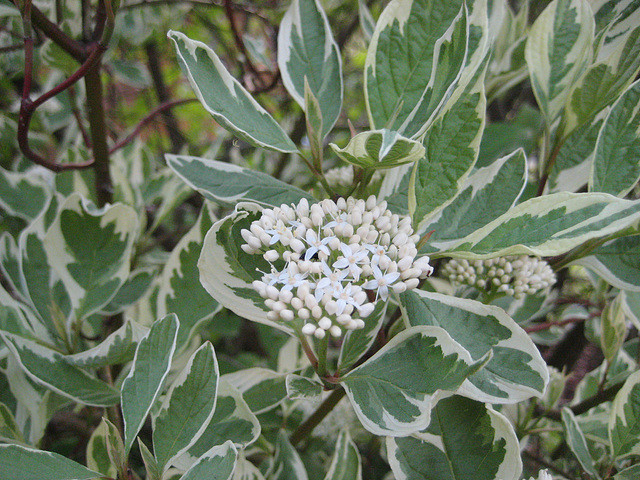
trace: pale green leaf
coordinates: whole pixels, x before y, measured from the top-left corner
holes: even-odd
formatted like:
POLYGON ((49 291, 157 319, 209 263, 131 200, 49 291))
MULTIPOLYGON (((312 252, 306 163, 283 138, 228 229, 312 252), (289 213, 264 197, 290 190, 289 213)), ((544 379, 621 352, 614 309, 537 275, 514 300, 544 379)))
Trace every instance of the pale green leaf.
POLYGON ((237 461, 235 470, 233 480, 265 480, 264 476, 256 466, 244 457, 244 455, 240 454, 237 461))
POLYGON ((101 313, 108 315, 114 315, 122 312, 136 303, 147 293, 156 277, 156 270, 151 268, 145 268, 132 271, 127 279, 119 289, 114 297, 110 300, 109 304, 101 308, 101 313))
POLYGON ((23 435, 19 427, 13 414, 5 404, 0 402, 0 440, 3 441, 13 443, 19 443, 24 444, 25 442, 23 435))
POLYGON ((567 444, 578 460, 583 469, 593 477, 597 479, 600 478, 594 466, 593 462, 585 437, 575 416, 569 408, 565 407, 561 412, 564 431, 567 444))
POLYGON ((159 467, 155 458, 152 453, 147 446, 143 443, 139 436, 137 439, 139 449, 145 468, 147 475, 147 480, 162 480, 162 471, 159 467))
POLYGON ((121 399, 125 438, 125 451, 129 451, 153 404, 158 397, 162 389, 171 364, 172 357, 176 347, 176 340, 179 322, 175 315, 171 314, 154 323, 146 337, 141 340, 137 347, 131 370, 123 382, 121 393, 121 399))
POLYGON ((258 171, 240 167, 235 165, 197 157, 166 154, 166 159, 169 166, 189 185, 210 200, 224 206, 233 206, 242 201, 253 201, 265 206, 279 206, 283 204, 297 203, 302 198, 312 201, 313 197, 302 190, 274 178, 267 174, 258 171))
POLYGON ((640 475, 640 465, 636 465, 625 469, 621 471, 614 475, 613 480, 637 480, 640 475))
POLYGON ((107 425, 104 417, 100 424, 94 429, 88 442, 86 450, 86 459, 87 467, 104 475, 110 477, 115 478, 117 474, 117 470, 116 466, 111 460, 109 456, 108 441, 107 439, 108 433, 107 425))
POLYGON ((377 302, 374 310, 367 319, 367 321, 362 329, 351 330, 346 333, 341 347, 338 362, 339 369, 343 371, 348 371, 369 349, 375 341, 385 319, 385 314, 388 303, 384 302, 377 302))
POLYGON ((351 438, 347 430, 342 430, 340 433, 336 442, 335 452, 324 480, 362 480, 362 468, 360 455, 356 445, 351 438))
POLYGON ((425 149, 419 142, 409 139, 394 131, 384 129, 364 132, 352 137, 346 147, 340 148, 333 143, 329 144, 336 155, 344 161, 364 169, 387 169, 414 162, 423 157, 425 149))
POLYGON ((323 159, 324 151, 324 146, 323 142, 324 138, 323 127, 324 121, 320 105, 309 84, 305 77, 304 88, 305 118, 308 139, 312 157, 316 163, 323 159))
POLYGON ((623 386, 617 394, 612 404, 608 427, 611 451, 612 456, 616 459, 624 458, 630 455, 640 455, 640 371, 637 371, 628 377, 623 386))
POLYGON ((187 450, 195 443, 206 428, 214 413, 215 408, 219 373, 217 361, 213 347, 210 343, 206 342, 191 356, 185 367, 175 380, 166 396, 160 409, 155 417, 153 435, 153 444, 154 452, 159 468, 165 470, 170 465, 172 460, 187 450))
POLYGON ((467 52, 467 12, 462 1, 441 2, 434 0, 394 0, 388 4, 378 20, 375 31, 369 46, 365 67, 365 95, 371 128, 389 128, 411 137, 426 126, 432 116, 451 94, 464 66, 467 52), (404 131, 409 122, 414 122, 411 131, 404 131))
POLYGON ((563 109, 570 90, 591 60, 595 25, 592 12, 587 2, 582 0, 553 0, 536 20, 530 30, 525 52, 525 56, 530 74, 532 87, 540 108, 544 114, 548 125, 552 125, 563 109))
POLYGON ((167 36, 173 41, 179 58, 185 68, 188 78, 195 93, 205 108, 215 119, 221 125, 244 140, 256 146, 285 153, 297 152, 296 146, 269 113, 261 107, 239 82, 230 75, 217 55, 204 43, 192 40, 181 33, 170 30, 167 36))
POLYGON ((375 25, 376 23, 367 5, 364 0, 358 0, 358 9, 360 24, 360 26, 366 38, 369 40, 371 39, 375 30, 375 25))
POLYGON ((338 47, 332 36, 327 17, 318 0, 293 0, 283 17, 278 34, 278 63, 284 86, 300 106, 307 112, 305 97, 305 83, 306 81, 322 112, 322 123, 321 138, 331 130, 340 113, 343 95, 341 59, 338 47))
POLYGON ((201 480, 206 478, 208 480, 229 480, 233 474, 237 457, 237 450, 231 441, 227 441, 225 444, 213 447, 200 457, 197 462, 192 465, 190 469, 185 472, 180 480, 201 480))
POLYGON ((492 357, 482 369, 468 378, 457 392, 476 400, 493 403, 513 403, 522 401, 533 396, 541 397, 549 380, 547 367, 538 350, 526 333, 501 308, 483 304, 477 301, 418 290, 402 293, 401 302, 404 316, 409 326, 424 325, 443 328, 455 342, 468 351, 473 361, 479 361, 490 353, 492 357))
POLYGON ((356 413, 365 428, 376 435, 403 436, 426 428, 429 424, 432 398, 439 390, 456 391, 466 378, 477 370, 486 359, 474 365, 468 352, 457 343, 440 327, 419 326, 407 329, 394 337, 380 350, 368 360, 342 377, 341 381, 356 413))
POLYGON ((13 172, 0 168, 0 207, 12 216, 16 216, 28 221, 35 219, 43 210, 46 206, 51 195, 47 177, 46 170, 40 169, 31 169, 24 172, 13 172))
POLYGON ((519 480, 522 468, 518 439, 510 423, 505 417, 488 406, 459 396, 453 396, 439 401, 433 411, 431 424, 428 430, 409 437, 387 437, 387 453, 391 467, 397 480, 519 480))
POLYGON ((15 445, 0 445, 0 465, 2 465, 2 480, 88 480, 103 477, 100 473, 91 470, 59 454, 15 445))
POLYGON ((601 326, 602 330, 601 334, 600 343, 603 352, 607 361, 611 362, 623 344, 627 334, 627 327, 626 316, 623 307, 625 300, 625 292, 620 292, 613 301, 607 303, 601 314, 601 326))
POLYGON ((33 381, 50 389, 55 392, 79 403, 95 406, 110 406, 118 403, 119 393, 116 389, 105 383, 78 367, 69 363, 62 354, 34 342, 6 332, 0 332, 1 337, 24 371, 33 381))
MULTIPOLYGON (((640 179, 640 81, 637 81, 628 88, 611 107, 598 136, 589 184, 589 191, 605 192, 619 197, 623 197, 630 192, 640 179)), ((640 59, 638 67, 640 70, 640 59)))
POLYGON ((617 288, 635 292, 640 292, 640 235, 632 235, 619 238, 606 243, 592 251, 590 256, 580 259, 573 263, 584 266, 595 272, 609 283, 617 288))
POLYGON ((555 256, 566 252, 590 239, 610 235, 626 228, 640 219, 640 201, 623 200, 607 194, 597 193, 557 193, 531 199, 521 203, 484 227, 469 235, 447 253, 457 257, 468 258, 486 258, 504 255, 521 254, 543 256, 555 256))

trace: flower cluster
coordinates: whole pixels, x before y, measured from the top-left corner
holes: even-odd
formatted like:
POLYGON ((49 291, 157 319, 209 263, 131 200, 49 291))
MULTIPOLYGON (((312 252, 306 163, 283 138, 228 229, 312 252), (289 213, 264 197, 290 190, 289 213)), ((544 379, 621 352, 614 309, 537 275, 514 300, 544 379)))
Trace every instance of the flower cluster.
POLYGON ((526 295, 533 295, 554 284, 556 280, 554 273, 546 261, 539 258, 524 256, 508 256, 491 259, 470 261, 463 259, 451 259, 443 268, 443 275, 454 283, 460 285, 468 285, 490 293, 503 293, 518 299, 526 295))
MULTIPOLYGON (((326 181, 333 187, 349 187, 353 185, 354 177, 353 166, 347 165, 348 166, 337 167, 330 169, 324 173, 326 181)), ((382 178, 381 170, 376 170, 373 175, 371 182, 379 182, 382 178)))
POLYGON ((418 287, 419 279, 433 273, 427 256, 416 259, 418 237, 413 232, 409 218, 390 213, 384 201, 378 204, 375 195, 366 200, 350 198, 334 201, 327 199, 311 205, 304 198, 296 205, 287 205, 263 210, 260 218, 252 222, 250 228, 240 231, 245 242, 241 247, 248 254, 260 254, 270 264, 270 272, 264 272, 261 280, 253 281, 253 287, 264 299, 269 311, 267 315, 271 321, 291 321, 297 318, 304 321, 303 333, 321 339, 328 333, 337 338, 346 330, 353 330, 365 327, 364 319, 372 313, 378 300, 386 301, 391 291, 398 293, 418 287))

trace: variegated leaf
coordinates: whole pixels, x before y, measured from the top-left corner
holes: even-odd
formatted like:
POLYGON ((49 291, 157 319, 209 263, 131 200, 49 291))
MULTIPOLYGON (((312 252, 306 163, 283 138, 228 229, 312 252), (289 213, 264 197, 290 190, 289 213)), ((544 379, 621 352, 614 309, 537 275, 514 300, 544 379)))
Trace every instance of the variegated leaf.
POLYGON ((149 330, 130 320, 125 322, 122 326, 108 336, 99 344, 92 348, 66 357, 66 361, 81 367, 99 367, 129 362, 133 359, 139 341, 147 334, 149 330))
POLYGON ((166 154, 166 159, 169 166, 189 185, 210 200, 223 206, 233 207, 242 201, 253 201, 265 206, 279 206, 283 204, 297 203, 302 198, 312 201, 313 197, 300 189, 285 183, 259 171, 243 168, 235 165, 197 157, 166 154))
POLYGON ((625 294, 623 290, 611 301, 606 304, 601 315, 601 328, 600 345, 607 362, 611 363, 625 341, 628 331, 626 315, 623 306, 625 302, 625 294))
POLYGON ((187 469, 213 445, 220 445, 229 440, 239 448, 244 448, 256 441, 261 433, 261 425, 257 418, 252 412, 239 391, 221 378, 219 384, 215 412, 205 429, 195 443, 182 455, 172 463, 177 467, 187 469))
POLYGON ((188 470, 184 474, 180 480, 200 480, 205 478, 208 480, 228 480, 232 477, 236 463, 237 455, 237 450, 231 441, 227 441, 222 445, 214 446, 198 459, 198 461, 188 470))
POLYGON ((260 275, 257 269, 264 271, 270 271, 268 263, 260 256, 247 254, 241 249, 237 239, 241 238, 240 232, 242 228, 249 228, 251 221, 257 218, 257 214, 261 209, 258 205, 246 203, 237 206, 235 212, 215 223, 205 237, 200 258, 198 264, 202 284, 209 294, 220 304, 242 317, 254 321, 266 324, 293 335, 293 328, 282 322, 273 322, 267 318, 267 309, 262 298, 254 289, 251 284, 254 280, 258 279, 260 275))
POLYGON ((329 144, 336 155, 344 161, 364 169, 387 169, 414 162, 421 158, 425 152, 425 148, 418 142, 405 137, 394 131, 383 129, 364 132, 352 137, 346 147, 340 148, 334 144, 329 144))
POLYGON ((137 441, 139 449, 145 468, 147 476, 147 480, 162 480, 162 471, 159 467, 155 458, 153 454, 140 438, 138 436, 137 441))
POLYGON ((640 217, 640 201, 623 200, 604 193, 557 193, 531 199, 521 203, 484 227, 469 235, 447 253, 453 256, 464 258, 487 258, 505 255, 523 254, 543 256, 555 256, 566 252, 590 239, 602 237, 618 232, 637 222, 640 217))
POLYGON ((87 444, 86 453, 86 457, 87 467, 91 469, 99 472, 105 476, 115 478, 118 472, 115 464, 109 456, 109 439, 110 431, 107 425, 107 421, 104 417, 100 423, 94 430, 87 444))
POLYGON ((635 292, 625 291, 623 306, 623 308, 630 322, 634 325, 636 329, 640 329, 640 292, 635 292))
POLYGON ((358 418, 366 429, 377 435, 404 436, 425 428, 429 425, 432 398, 439 390, 456 391, 467 377, 475 373, 486 359, 474 364, 470 354, 456 342, 440 327, 420 326, 405 330, 394 337, 380 350, 368 360, 341 378, 341 383, 344 387, 358 418))
POLYGON ((121 405, 124 425, 125 445, 125 452, 129 451, 153 404, 160 394, 167 376, 176 347, 176 341, 179 324, 177 317, 173 313, 154 323, 146 337, 142 339, 138 345, 130 372, 123 382, 121 392, 121 405))
POLYGON ((272 463, 268 477, 271 480, 308 480, 308 476, 304 465, 298 453, 288 440, 285 430, 279 430, 276 442, 276 448, 272 463))
POLYGON ((40 168, 28 170, 24 172, 13 172, 0 168, 0 207, 9 214, 23 219, 29 221, 33 220, 41 213, 48 203, 51 193, 51 189, 48 183, 49 179, 47 173, 52 173, 40 168))
POLYGON ((618 49, 620 45, 626 43, 639 24, 640 20, 640 9, 636 0, 599 0, 596 2, 591 2, 596 23, 597 38, 600 39, 598 47, 598 55, 597 60, 600 61, 611 57, 612 53, 618 49))
POLYGON ((338 47, 333 38, 327 18, 318 0, 293 0, 282 20, 278 34, 278 63, 284 86, 300 106, 306 111, 305 100, 305 80, 316 99, 322 113, 323 125, 321 136, 323 137, 331 130, 341 111, 343 94, 341 56, 338 47))
POLYGON ((603 278, 612 285, 618 288, 630 291, 640 292, 640 235, 633 235, 619 238, 611 241, 599 247, 592 251, 590 256, 580 259, 575 263, 586 267, 593 271, 603 278))
MULTIPOLYGON (((640 179, 640 81, 635 81, 618 99, 612 106, 606 118, 598 136, 589 183, 589 191, 609 193, 622 198, 629 193, 640 179)), ((638 69, 640 69, 640 51, 638 55, 638 69)), ((640 50, 640 40, 637 47, 640 50)))
POLYGON ((101 308, 101 313, 107 315, 115 315, 122 312, 136 303, 147 293, 156 278, 156 270, 152 268, 144 268, 132 271, 127 279, 119 289, 116 294, 107 305, 101 308))
POLYGON ((341 371, 346 371, 350 368, 369 350, 376 338, 385 319, 385 314, 388 303, 384 302, 378 302, 375 308, 362 329, 353 330, 347 331, 340 349, 340 353, 338 361, 338 366, 341 371))
POLYGON ((591 61, 595 26, 592 12, 587 2, 583 0, 553 0, 536 20, 530 30, 525 52, 525 56, 531 78, 532 87, 540 108, 544 114, 548 125, 552 125, 563 109, 570 89, 591 61))
POLYGON ((583 469, 594 478, 600 478, 594 466, 588 446, 583 432, 574 414, 568 407, 564 407, 561 412, 564 431, 567 444, 578 460, 583 469))
POLYGON ((494 161, 491 165, 476 170, 467 179, 460 192, 450 204, 433 217, 431 221, 425 224, 419 233, 434 231, 422 252, 431 252, 445 250, 463 237, 472 233, 508 211, 516 203, 523 191, 527 180, 527 164, 523 150, 518 151, 494 161))
POLYGON ((155 417, 153 435, 154 455, 161 470, 166 470, 173 460, 186 451, 197 441, 206 428, 214 413, 216 401, 219 373, 218 365, 213 346, 207 341, 190 357, 185 367, 174 381, 161 406, 155 417))
POLYGON ((74 193, 61 206, 58 216, 47 232, 43 240, 49 263, 64 284, 69 295, 75 318, 81 319, 107 305, 128 278, 133 243, 137 235, 137 215, 132 208, 122 204, 117 204, 99 209, 74 193))
POLYGON ((96 378, 80 368, 67 362, 64 356, 53 350, 42 346, 37 343, 6 332, 0 332, 1 337, 26 374, 35 382, 65 397, 82 404, 96 406, 110 406, 118 403, 119 393, 116 389, 96 378))
POLYGON ((452 93, 466 60, 468 27, 466 9, 461 1, 440 2, 433 0, 394 0, 388 4, 379 19, 369 47, 365 67, 365 95, 371 128, 386 128, 395 130, 408 137, 416 135, 428 124, 431 117, 452 93), (411 130, 407 130, 408 123, 413 123, 411 130))
POLYGON ((518 439, 510 423, 505 417, 488 406, 459 396, 453 396, 439 401, 433 411, 431 424, 427 430, 404 438, 387 437, 387 453, 391 467, 397 480, 465 480, 469 479, 484 480, 519 480, 522 468, 518 439))
POLYGON ((20 429, 12 412, 5 404, 0 402, 0 441, 11 443, 25 444, 25 440, 23 434, 20 429))
POLYGON ((426 132, 424 143, 426 149, 425 156, 414 164, 408 190, 408 209, 418 230, 422 230, 422 225, 433 215, 450 203, 460 190, 476 162, 485 123, 486 100, 484 90, 484 78, 488 58, 487 56, 464 88, 457 88, 452 97, 426 132))
POLYGON ((173 41, 179 58, 184 66, 191 85, 198 98, 205 108, 215 119, 221 125, 244 140, 256 146, 285 153, 297 152, 296 146, 269 113, 261 107, 239 82, 230 75, 217 55, 204 43, 190 39, 180 32, 169 30, 168 37, 173 41))
POLYGON ((203 245, 204 237, 214 221, 214 217, 205 204, 195 224, 188 233, 183 236, 174 248, 166 262, 160 277, 160 287, 157 299, 157 308, 158 316, 163 316, 169 313, 175 313, 180 320, 177 342, 178 349, 184 346, 198 326, 212 317, 221 307, 214 301, 201 284, 197 264, 203 245), (183 292, 190 292, 186 296, 183 292))
POLYGON ((634 465, 623 470, 614 475, 613 480, 636 480, 640 475, 640 465, 634 465))
POLYGON ((287 397, 292 400, 307 399, 317 399, 322 395, 323 387, 321 383, 313 379, 292 373, 289 373, 286 377, 286 385, 287 397))
POLYGON ((362 480, 362 472, 361 457, 356 445, 351 438, 347 430, 342 430, 339 435, 336 444, 335 452, 324 480, 362 480))
POLYGON ((612 457, 616 459, 625 458, 631 455, 640 455, 640 371, 637 371, 629 376, 613 401, 610 415, 608 428, 611 452, 612 457))
POLYGON ((271 410, 287 399, 286 380, 286 375, 265 368, 257 367, 253 367, 236 372, 224 375, 222 379, 227 382, 240 392, 249 407, 254 414, 259 414, 271 410))
POLYGON ((100 473, 91 470, 59 454, 15 445, 0 445, 0 465, 2 465, 2 480, 89 480, 101 477, 100 473))
POLYGON ((240 454, 237 461, 235 470, 233 480, 265 480, 264 476, 256 466, 244 457, 244 455, 240 454))
POLYGON ((358 0, 358 9, 360 24, 360 26, 367 40, 371 39, 375 30, 375 21, 372 14, 364 0, 358 0))
POLYGON ((499 307, 485 305, 477 301, 418 290, 401 294, 401 303, 405 320, 409 326, 426 325, 443 328, 462 348, 467 350, 473 361, 479 361, 490 353, 492 357, 482 369, 465 380, 458 393, 479 401, 494 403, 515 403, 534 396, 541 397, 549 380, 547 367, 538 350, 526 333, 499 307))

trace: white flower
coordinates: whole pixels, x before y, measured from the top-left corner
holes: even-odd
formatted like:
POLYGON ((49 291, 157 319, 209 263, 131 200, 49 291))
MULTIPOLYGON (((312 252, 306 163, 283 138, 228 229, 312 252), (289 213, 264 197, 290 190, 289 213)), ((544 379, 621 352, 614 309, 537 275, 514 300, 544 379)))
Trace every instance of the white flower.
POLYGON ((307 260, 311 259, 313 256, 320 252, 327 256, 331 255, 327 245, 333 237, 327 237, 321 238, 320 234, 311 229, 307 229, 305 239, 309 246, 305 253, 304 259, 307 260))
POLYGON ((354 280, 358 281, 362 270, 359 264, 364 263, 368 256, 367 252, 364 248, 354 252, 350 245, 346 245, 345 243, 341 243, 340 248, 343 256, 333 263, 332 267, 339 269, 348 269, 349 272, 354 280))
POLYGON ((380 296, 384 300, 386 300, 388 296, 388 287, 400 277, 400 272, 394 272, 383 274, 379 267, 376 264, 373 268, 373 273, 374 279, 367 282, 362 287, 366 289, 377 290, 376 297, 380 296))

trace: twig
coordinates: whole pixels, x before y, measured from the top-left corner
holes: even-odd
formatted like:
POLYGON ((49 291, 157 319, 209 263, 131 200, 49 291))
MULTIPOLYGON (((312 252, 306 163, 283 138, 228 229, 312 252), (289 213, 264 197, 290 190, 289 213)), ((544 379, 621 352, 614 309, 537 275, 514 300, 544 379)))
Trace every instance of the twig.
POLYGON ((296 429, 292 434, 289 439, 292 445, 294 446, 308 436, 311 432, 332 410, 344 396, 347 392, 343 388, 339 388, 332 391, 330 395, 323 401, 313 414, 296 429))
POLYGON ((155 116, 174 107, 198 100, 195 98, 191 98, 189 99, 182 99, 165 102, 154 109, 141 120, 136 126, 132 132, 112 146, 108 153, 113 153, 123 147, 134 139, 140 132, 144 126, 151 122, 155 116))
POLYGON ((538 324, 528 327, 524 328, 525 332, 530 333, 536 332, 549 329, 556 326, 563 326, 569 324, 578 323, 599 316, 599 313, 597 314, 594 313, 589 315, 589 317, 585 318, 574 317, 554 322, 546 322, 538 324))

